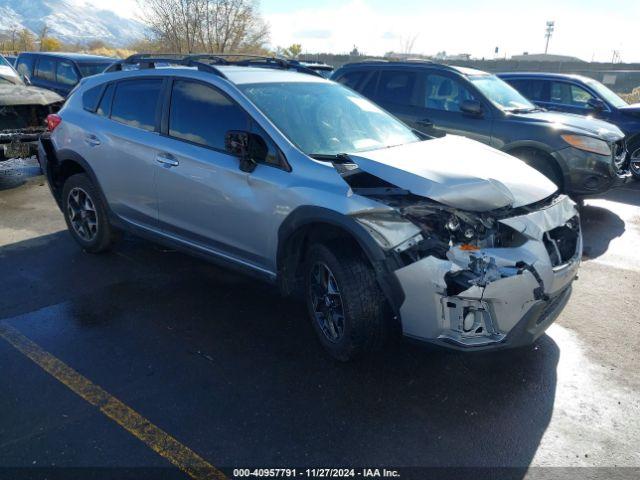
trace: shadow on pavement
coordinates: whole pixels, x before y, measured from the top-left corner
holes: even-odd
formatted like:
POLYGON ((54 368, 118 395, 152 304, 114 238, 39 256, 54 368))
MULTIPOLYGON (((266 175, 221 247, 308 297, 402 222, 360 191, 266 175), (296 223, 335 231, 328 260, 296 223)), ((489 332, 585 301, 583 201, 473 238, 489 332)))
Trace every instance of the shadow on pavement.
MULTIPOLYGON (((23 333, 140 412, 218 466, 447 466, 521 466, 523 478, 551 418, 555 395, 559 347, 546 335, 534 346, 525 349, 487 354, 464 354, 433 350, 403 342, 374 357, 352 364, 337 364, 323 354, 301 304, 280 298, 272 287, 127 236, 112 253, 98 256, 82 254, 65 232, 0 248, 0 258, 12 275, 0 289, 0 306, 20 291, 34 292, 23 303, 0 308, 0 318, 6 318, 10 311, 25 313, 9 321, 23 333)), ((16 444, 15 456, 23 446, 16 444)))
POLYGON ((611 210, 602 207, 591 205, 584 205, 580 210, 584 241, 583 254, 586 258, 596 258, 607 252, 610 242, 614 239, 622 236, 625 231, 625 223, 623 219, 611 210))

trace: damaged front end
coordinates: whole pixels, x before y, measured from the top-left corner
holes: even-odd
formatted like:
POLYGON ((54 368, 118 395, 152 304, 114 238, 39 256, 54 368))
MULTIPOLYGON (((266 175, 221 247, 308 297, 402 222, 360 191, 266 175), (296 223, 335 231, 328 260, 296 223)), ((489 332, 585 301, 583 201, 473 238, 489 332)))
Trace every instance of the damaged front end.
POLYGON ((353 218, 367 230, 397 266, 393 272, 402 288, 404 299, 398 310, 403 332, 407 336, 452 347, 480 349, 516 346, 530 343, 540 336, 559 314, 568 299, 580 263, 582 244, 579 216, 574 202, 564 195, 555 194, 535 203, 517 208, 503 207, 481 212, 463 210, 412 194, 358 169, 355 165, 335 164, 336 168, 351 187, 352 193, 374 199, 381 204, 381 208, 362 211, 352 214, 353 218))

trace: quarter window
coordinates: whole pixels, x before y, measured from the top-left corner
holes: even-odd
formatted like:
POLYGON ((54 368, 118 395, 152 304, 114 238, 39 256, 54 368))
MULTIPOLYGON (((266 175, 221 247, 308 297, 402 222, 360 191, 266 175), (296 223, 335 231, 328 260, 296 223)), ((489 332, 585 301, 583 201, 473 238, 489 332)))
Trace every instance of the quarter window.
POLYGON ((52 58, 41 57, 37 63, 35 76, 41 79, 51 81, 55 81, 55 62, 52 58))
POLYGON ((381 101, 403 105, 414 105, 413 97, 417 76, 415 72, 405 71, 383 71, 380 77, 377 99, 381 101))
POLYGON ((225 150, 225 134, 230 130, 248 130, 248 116, 241 107, 214 88, 192 81, 178 80, 174 82, 171 98, 169 121, 169 135, 173 137, 223 151, 225 150))
POLYGON ((106 117, 110 117, 111 107, 112 103, 115 89, 115 84, 112 83, 108 85, 103 95, 97 110, 96 113, 101 116, 106 117))
POLYGON ((91 112, 95 112, 98 106, 103 89, 103 85, 99 85, 88 90, 83 93, 82 98, 82 103, 84 109, 91 112))
POLYGON ((112 105, 111 118, 116 121, 127 125, 149 131, 154 131, 156 122, 156 116, 162 85, 162 80, 158 79, 145 79, 139 80, 125 81, 118 83, 116 89, 112 105))
POLYGON ((57 82, 62 84, 71 86, 75 85, 78 81, 78 77, 75 70, 73 65, 69 62, 61 61, 57 63, 56 74, 57 82))
POLYGON ((425 87, 425 101, 424 106, 431 109, 455 112, 460 112, 460 104, 466 100, 474 100, 473 96, 468 89, 463 86, 456 80, 446 76, 434 74, 428 74, 426 78, 425 87))

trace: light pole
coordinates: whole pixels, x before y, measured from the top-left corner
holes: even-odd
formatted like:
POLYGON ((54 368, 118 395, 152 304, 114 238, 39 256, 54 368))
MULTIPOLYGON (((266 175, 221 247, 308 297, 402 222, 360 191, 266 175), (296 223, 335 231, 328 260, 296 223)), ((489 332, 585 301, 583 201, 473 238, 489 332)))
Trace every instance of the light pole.
POLYGON ((546 39, 545 54, 547 54, 550 39, 554 31, 555 23, 554 21, 547 21, 546 24, 546 31, 545 35, 546 39))

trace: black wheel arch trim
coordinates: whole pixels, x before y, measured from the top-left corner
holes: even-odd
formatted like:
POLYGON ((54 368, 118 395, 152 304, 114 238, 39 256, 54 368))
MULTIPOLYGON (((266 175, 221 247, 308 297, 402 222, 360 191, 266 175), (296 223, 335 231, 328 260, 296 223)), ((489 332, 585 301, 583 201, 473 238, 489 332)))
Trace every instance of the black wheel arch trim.
POLYGON ((387 254, 376 242, 366 230, 351 217, 323 207, 311 206, 300 206, 289 214, 278 230, 277 264, 279 281, 281 288, 285 294, 289 292, 287 278, 290 273, 284 270, 285 248, 289 239, 302 228, 314 224, 327 224, 343 230, 352 236, 362 250, 374 269, 378 283, 395 315, 399 317, 399 310, 404 300, 404 293, 398 280, 393 271, 400 267, 395 258, 387 254))
POLYGON ((101 201, 106 209, 109 220, 114 226, 118 226, 122 224, 111 209, 93 169, 87 161, 79 154, 73 150, 62 148, 57 151, 50 140, 42 139, 43 145, 48 157, 52 151, 55 156, 54 159, 47 158, 47 167, 46 171, 47 179, 56 200, 60 208, 62 208, 62 200, 61 196, 63 185, 58 185, 54 177, 55 174, 63 163, 69 161, 73 162, 79 165, 89 177, 97 191, 101 201), (50 151, 44 142, 51 142, 50 151))
POLYGON ((537 150, 547 155, 554 160, 561 172, 566 182, 570 174, 569 170, 563 162, 559 161, 555 154, 557 150, 555 150, 545 143, 532 140, 521 140, 512 142, 504 146, 501 150, 505 153, 511 154, 517 150, 524 149, 537 150))

